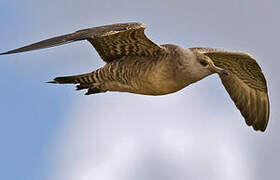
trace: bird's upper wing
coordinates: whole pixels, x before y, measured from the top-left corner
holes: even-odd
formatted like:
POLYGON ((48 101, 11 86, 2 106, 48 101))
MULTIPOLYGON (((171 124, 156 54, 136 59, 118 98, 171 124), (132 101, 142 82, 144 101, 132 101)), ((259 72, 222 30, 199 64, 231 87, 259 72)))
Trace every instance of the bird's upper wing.
POLYGON ((84 40, 88 40, 94 47, 105 62, 110 62, 121 57, 129 55, 144 56, 153 56, 165 49, 165 48, 154 43, 149 39, 145 36, 144 31, 146 25, 142 23, 120 23, 122 24, 117 24, 95 27, 87 29, 77 31, 73 33, 52 38, 38 42, 33 44, 9 51, 0 54, 0 55, 17 53, 21 52, 34 50, 46 48, 60 45, 70 43, 75 41, 84 40))
POLYGON ((192 48, 192 50, 196 50, 206 55, 211 58, 214 64, 229 71, 229 75, 220 75, 221 80, 227 91, 237 107, 240 111, 246 121, 247 125, 252 126, 256 130, 265 131, 268 123, 269 119, 270 108, 268 95, 266 81, 261 69, 254 58, 248 54, 245 53, 226 51, 209 48, 192 48))

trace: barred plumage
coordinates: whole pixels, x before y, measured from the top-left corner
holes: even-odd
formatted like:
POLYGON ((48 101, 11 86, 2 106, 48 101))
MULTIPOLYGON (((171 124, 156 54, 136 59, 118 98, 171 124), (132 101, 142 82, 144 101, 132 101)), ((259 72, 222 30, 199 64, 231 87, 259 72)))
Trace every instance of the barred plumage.
POLYGON ((59 36, 13 50, 2 53, 0 55, 16 53, 51 47, 81 40, 88 40, 96 50, 103 61, 107 63, 105 66, 90 73, 74 76, 58 77, 49 83, 68 84, 77 84, 77 90, 87 89, 86 95, 103 92, 110 91, 132 92, 133 93, 151 95, 162 95, 175 92, 214 73, 218 73, 227 91, 244 118, 247 124, 254 127, 254 129, 263 131, 266 129, 269 118, 269 102, 266 81, 261 69, 254 58, 248 54, 237 52, 220 50, 211 48, 194 48, 186 49, 173 45, 158 45, 145 36, 144 31, 146 25, 142 23, 121 23, 80 30, 70 34, 59 36))

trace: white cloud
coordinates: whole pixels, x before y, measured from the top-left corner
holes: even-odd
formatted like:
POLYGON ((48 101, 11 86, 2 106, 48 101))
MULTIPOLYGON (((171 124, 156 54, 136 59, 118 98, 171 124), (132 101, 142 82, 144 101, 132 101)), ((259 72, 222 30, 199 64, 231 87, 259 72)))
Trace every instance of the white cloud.
POLYGON ((192 90, 198 88, 194 87, 187 92, 181 92, 167 96, 155 97, 132 95, 124 93, 112 93, 82 98, 68 113, 69 126, 62 133, 61 138, 58 142, 55 162, 56 166, 53 179, 85 180, 94 179, 110 180, 137 179, 217 179, 254 179, 254 173, 250 167, 254 166, 247 157, 248 152, 243 148, 244 141, 240 140, 237 132, 240 127, 230 127, 231 122, 236 121, 232 118, 206 110, 207 106, 202 104, 201 94, 192 90), (227 123, 221 123, 226 119, 227 123))

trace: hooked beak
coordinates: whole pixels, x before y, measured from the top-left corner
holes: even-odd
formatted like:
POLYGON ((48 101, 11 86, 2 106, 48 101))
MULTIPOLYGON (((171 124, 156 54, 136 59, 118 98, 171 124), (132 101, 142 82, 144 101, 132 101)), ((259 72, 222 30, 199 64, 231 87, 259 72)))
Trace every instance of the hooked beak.
POLYGON ((215 72, 213 73, 218 73, 220 75, 229 75, 229 72, 226 70, 215 65, 214 63, 210 63, 209 66, 210 71, 215 72))

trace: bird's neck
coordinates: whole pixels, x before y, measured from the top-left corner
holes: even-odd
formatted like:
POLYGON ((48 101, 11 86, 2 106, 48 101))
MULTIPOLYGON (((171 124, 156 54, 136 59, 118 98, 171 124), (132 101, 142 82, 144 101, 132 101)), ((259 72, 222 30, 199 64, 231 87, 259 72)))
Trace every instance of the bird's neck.
POLYGON ((202 67, 197 61, 195 53, 188 49, 182 48, 181 51, 181 57, 177 59, 178 61, 178 74, 182 77, 180 78, 186 82, 184 83, 190 84, 198 81, 211 74, 213 74, 207 70, 208 69, 202 67))

